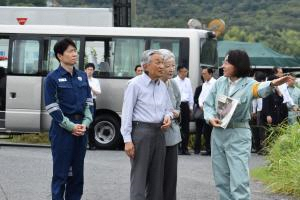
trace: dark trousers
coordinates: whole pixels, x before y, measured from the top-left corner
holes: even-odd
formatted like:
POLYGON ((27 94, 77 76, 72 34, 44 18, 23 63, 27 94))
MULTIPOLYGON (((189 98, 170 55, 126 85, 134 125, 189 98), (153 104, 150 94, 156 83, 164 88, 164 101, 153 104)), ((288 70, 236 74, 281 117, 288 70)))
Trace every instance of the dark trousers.
POLYGON ((177 173, 178 153, 178 146, 177 144, 173 146, 167 146, 166 149, 166 153, 164 169, 164 179, 163 186, 164 200, 176 200, 176 196, 177 178, 177 173))
POLYGON ((258 111, 256 114, 256 119, 251 120, 251 124, 252 124, 251 128, 252 134, 252 149, 254 146, 255 151, 258 152, 262 149, 263 145, 262 144, 265 138, 265 131, 263 125, 263 123, 261 117, 261 112, 258 111))
POLYGON ((204 135, 205 141, 205 149, 207 153, 210 153, 211 151, 211 138, 212 126, 208 125, 205 121, 203 125, 202 131, 204 135))
POLYGON ((134 145, 135 149, 135 154, 134 158, 130 160, 131 162, 130 187, 130 200, 163 200, 163 184, 164 170, 165 152, 166 154, 165 139, 163 133, 160 128, 161 124, 140 123, 133 125, 132 134, 132 141, 134 145))
POLYGON ((201 136, 203 133, 203 127, 205 123, 205 120, 203 119, 198 119, 194 122, 196 122, 196 133, 195 138, 194 149, 195 153, 200 153, 201 149, 201 136))
POLYGON ((183 152, 187 152, 188 151, 189 133, 190 135, 189 131, 190 113, 189 105, 188 102, 181 102, 180 106, 181 114, 181 123, 180 121, 181 133, 182 141, 180 146, 180 150, 183 152))
MULTIPOLYGON (((88 131, 88 137, 89 147, 94 147, 96 146, 95 133, 94 129, 93 128, 89 128, 88 131)), ((95 120, 96 112, 96 101, 97 100, 93 99, 94 107, 92 115, 93 113, 93 121, 95 120)))
MULTIPOLYGON (((52 193, 52 200, 80 200, 83 193, 84 175, 84 161, 86 150, 87 139, 86 135, 82 136, 74 136, 68 131, 60 127, 56 122, 52 122, 49 133, 49 137, 51 144, 51 148, 53 160, 53 174, 51 187, 52 193)), ((82 123, 78 121, 73 123, 82 123)))

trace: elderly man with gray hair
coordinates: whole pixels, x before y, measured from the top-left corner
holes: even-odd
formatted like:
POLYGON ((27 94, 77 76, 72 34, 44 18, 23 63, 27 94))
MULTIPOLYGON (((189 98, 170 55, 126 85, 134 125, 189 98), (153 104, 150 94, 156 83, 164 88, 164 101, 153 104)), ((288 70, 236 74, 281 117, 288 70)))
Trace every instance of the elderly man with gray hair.
POLYGON ((122 112, 121 133, 123 137, 125 145, 125 152, 129 157, 131 162, 130 193, 130 200, 163 200, 163 186, 164 164, 166 150, 165 145, 164 130, 170 127, 173 116, 171 103, 166 86, 160 79, 164 72, 164 68, 162 54, 156 50, 148 50, 143 53, 141 63, 144 69, 145 73, 130 80, 125 92, 124 97, 122 112))

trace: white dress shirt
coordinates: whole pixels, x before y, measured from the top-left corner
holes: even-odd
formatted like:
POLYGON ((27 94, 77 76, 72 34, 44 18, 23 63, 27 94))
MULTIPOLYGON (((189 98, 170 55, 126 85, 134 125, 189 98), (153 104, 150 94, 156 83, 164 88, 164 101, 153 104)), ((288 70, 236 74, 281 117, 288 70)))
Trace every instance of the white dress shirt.
POLYGON ((178 87, 180 91, 181 97, 181 102, 188 102, 190 110, 194 109, 193 108, 194 101, 193 98, 193 91, 191 82, 189 78, 182 79, 178 76, 177 75, 174 79, 177 84, 178 87))
POLYGON ((100 81, 98 79, 91 77, 92 78, 88 78, 89 85, 91 88, 91 92, 93 100, 94 99, 96 99, 96 96, 100 94, 101 94, 101 92, 100 81), (95 93, 92 91, 93 89, 95 92, 95 93))
POLYGON ((293 100, 290 95, 288 91, 288 90, 287 86, 288 87, 286 83, 283 84, 278 86, 278 88, 281 93, 283 97, 283 103, 286 103, 290 105, 295 105, 295 102, 294 104, 293 100))
POLYGON ((199 101, 199 106, 202 107, 203 107, 203 104, 205 100, 212 88, 216 81, 216 79, 212 77, 209 81, 205 81, 202 86, 202 90, 199 96, 198 103, 199 101))
POLYGON ((262 98, 255 98, 257 99, 253 99, 252 102, 252 113, 256 113, 262 111, 262 98))

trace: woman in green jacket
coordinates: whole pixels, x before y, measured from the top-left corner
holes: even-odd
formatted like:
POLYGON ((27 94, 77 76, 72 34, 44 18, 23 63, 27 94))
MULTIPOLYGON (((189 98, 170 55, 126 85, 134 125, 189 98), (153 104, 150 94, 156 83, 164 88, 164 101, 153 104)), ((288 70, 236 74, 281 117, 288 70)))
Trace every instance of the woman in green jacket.
POLYGON ((250 106, 253 98, 268 96, 272 91, 272 87, 283 84, 291 78, 288 76, 273 80, 259 83, 252 78, 248 77, 251 69, 249 57, 246 52, 239 50, 233 50, 228 52, 223 64, 224 75, 217 80, 209 95, 204 102, 204 117, 207 123, 210 123, 213 127, 211 143, 212 149, 212 164, 215 183, 220 196, 220 200, 246 200, 250 199, 249 177, 249 169, 248 165, 251 149, 251 132, 249 124, 250 116, 250 106), (218 99, 224 95, 238 101, 238 104, 226 128, 221 128, 222 121, 218 118, 217 112, 218 104, 218 99))

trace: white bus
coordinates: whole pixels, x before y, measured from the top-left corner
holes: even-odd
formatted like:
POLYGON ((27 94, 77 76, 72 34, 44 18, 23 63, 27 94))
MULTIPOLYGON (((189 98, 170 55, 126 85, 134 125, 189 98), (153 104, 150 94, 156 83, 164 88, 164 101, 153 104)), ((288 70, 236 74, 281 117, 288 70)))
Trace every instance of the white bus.
POLYGON ((52 25, 75 26, 94 26, 109 27, 113 27, 113 8, 91 8, 57 7, 34 7, 12 6, 0 6, 0 24, 5 25, 16 25, 21 24, 30 25, 52 25))
POLYGON ((52 26, 30 26, 0 25, 0 123, 0 131, 8 133, 25 133, 47 131, 50 124, 50 117, 45 110, 43 96, 43 84, 45 76, 51 71, 58 67, 58 63, 54 56, 53 47, 56 42, 65 37, 70 37, 76 42, 79 54, 77 67, 81 70, 86 62, 92 62, 96 65, 95 77, 99 78, 101 85, 102 93, 97 99, 97 111, 92 127, 95 133, 95 137, 98 147, 107 148, 116 147, 121 141, 120 124, 123 93, 129 79, 134 76, 134 67, 139 64, 142 52, 147 49, 158 49, 163 48, 171 50, 176 56, 177 65, 183 65, 189 67, 189 75, 194 89, 200 82, 200 65, 211 66, 217 66, 217 45, 213 33, 205 30, 185 29, 141 28, 92 27, 52 26))

